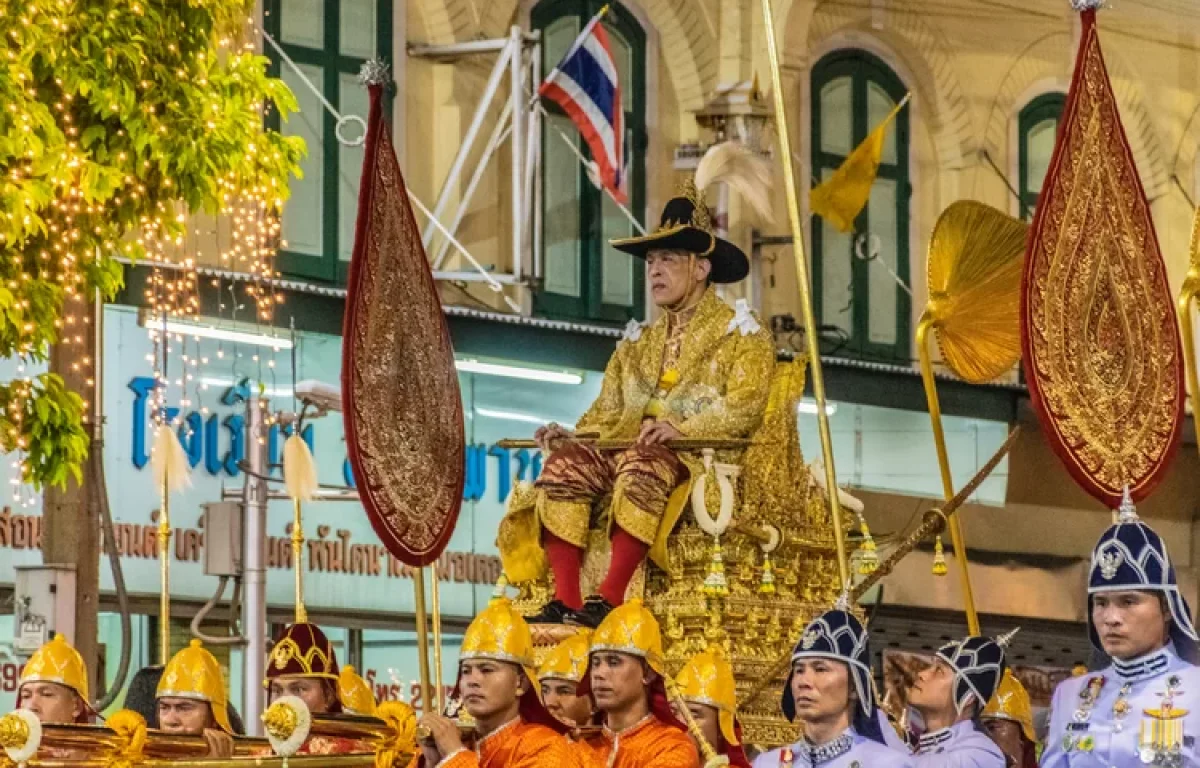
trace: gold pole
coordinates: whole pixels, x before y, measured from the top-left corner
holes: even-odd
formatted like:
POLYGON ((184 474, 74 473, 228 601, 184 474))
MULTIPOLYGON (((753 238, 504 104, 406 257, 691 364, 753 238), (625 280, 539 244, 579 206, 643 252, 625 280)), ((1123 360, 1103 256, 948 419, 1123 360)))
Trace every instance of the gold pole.
POLYGON ((1193 414, 1193 421, 1196 426, 1196 431, 1200 435, 1200 387, 1198 383, 1196 354, 1191 311, 1192 302, 1200 291, 1200 265, 1191 267, 1177 304, 1177 309, 1181 332, 1186 380, 1190 395, 1193 414))
MULTIPOLYGON (((945 500, 950 501, 955 495, 941 417, 940 406, 928 344, 928 335, 935 322, 930 313, 924 312, 916 330, 916 342, 922 379, 928 405, 945 500)), ((978 636, 981 631, 970 579, 965 541, 959 516, 952 516, 949 521, 949 528, 959 572, 969 633, 978 636)))
POLYGON ((838 558, 839 584, 844 585, 849 582, 849 570, 832 446, 816 323, 811 298, 807 260, 804 246, 798 195, 793 165, 781 73, 777 49, 771 0, 761 0, 767 47, 771 68, 777 134, 786 190, 788 211, 804 329, 812 376, 813 392, 817 407, 817 418, 838 558))
POLYGON ((443 677, 442 638, 440 610, 439 571, 436 561, 432 568, 431 597, 434 669, 433 677, 436 687, 434 691, 438 714, 445 712, 445 689, 443 677))
POLYGON ((159 629, 160 663, 165 666, 170 659, 170 572, 169 549, 171 534, 169 506, 169 496, 168 475, 165 471, 161 492, 162 499, 158 532, 157 536, 159 545, 161 590, 160 599, 159 629))
POLYGON ((431 695, 429 657, 429 645, 426 608, 425 604, 424 567, 417 567, 413 572, 416 628, 419 658, 418 662, 421 682, 422 702, 421 711, 427 713, 431 712, 431 695))
POLYGON ((293 499, 293 517, 292 546, 295 584, 295 623, 305 623, 308 619, 304 600, 303 581, 303 553, 304 535, 302 527, 301 503, 299 499, 293 499))

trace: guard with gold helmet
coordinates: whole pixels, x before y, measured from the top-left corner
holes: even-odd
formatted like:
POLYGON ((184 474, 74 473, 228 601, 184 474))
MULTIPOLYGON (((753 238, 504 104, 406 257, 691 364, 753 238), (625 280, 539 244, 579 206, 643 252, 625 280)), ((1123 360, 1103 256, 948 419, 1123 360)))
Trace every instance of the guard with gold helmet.
POLYGON ((655 618, 639 599, 632 599, 609 613, 592 636, 585 687, 593 695, 603 728, 602 734, 573 746, 578 760, 586 768, 695 768, 700 762, 696 747, 671 709, 666 690, 661 630, 655 618))
POLYGON ((429 733, 421 742, 423 768, 562 768, 570 758, 562 735, 568 728, 548 712, 540 699, 534 664, 534 649, 529 626, 507 598, 495 598, 469 625, 460 648, 458 678, 453 695, 474 721, 477 740, 474 751, 465 747, 458 723, 444 716, 430 713, 420 719, 420 729, 429 733))
POLYGON ((232 729, 228 711, 228 695, 219 663, 213 655, 203 647, 201 641, 193 639, 188 647, 176 653, 165 667, 156 692, 157 713, 159 729, 167 733, 185 735, 202 735, 208 744, 210 756, 226 758, 233 755, 232 729))
POLYGON ((587 669, 591 632, 585 629, 581 629, 554 647, 547 655, 537 673, 543 700, 548 711, 564 723, 574 727, 584 726, 591 720, 593 709, 591 697, 578 689, 587 669))
POLYGON ((369 684, 358 674, 353 666, 347 665, 341 668, 338 683, 338 696, 346 713, 355 715, 368 716, 375 716, 377 702, 369 684))
POLYGON ((749 768, 749 764, 741 743, 741 728, 736 717, 736 690, 732 666, 720 646, 713 646, 691 658, 674 678, 679 694, 706 741, 728 759, 730 765, 740 768, 749 768))
POLYGON ((89 702, 88 674, 83 659, 62 634, 56 634, 54 638, 36 651, 23 668, 18 682, 17 695, 18 707, 29 710, 38 717, 39 721, 46 724, 87 724, 96 715, 89 702))
POLYGON ((1030 695, 1009 668, 1005 673, 996 692, 985 709, 980 719, 988 733, 1010 762, 1012 768, 1037 768, 1036 740, 1030 695))

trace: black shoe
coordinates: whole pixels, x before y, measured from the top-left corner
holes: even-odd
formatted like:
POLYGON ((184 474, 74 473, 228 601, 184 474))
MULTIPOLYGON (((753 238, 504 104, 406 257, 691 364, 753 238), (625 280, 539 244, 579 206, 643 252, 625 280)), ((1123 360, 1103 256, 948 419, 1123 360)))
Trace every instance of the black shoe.
POLYGON ((565 619, 565 624, 596 629, 614 608, 609 602, 599 595, 592 595, 587 598, 582 609, 568 613, 565 619))
POLYGON ((534 615, 526 617, 527 624, 563 624, 572 611, 564 602, 556 599, 545 605, 540 612, 534 615))

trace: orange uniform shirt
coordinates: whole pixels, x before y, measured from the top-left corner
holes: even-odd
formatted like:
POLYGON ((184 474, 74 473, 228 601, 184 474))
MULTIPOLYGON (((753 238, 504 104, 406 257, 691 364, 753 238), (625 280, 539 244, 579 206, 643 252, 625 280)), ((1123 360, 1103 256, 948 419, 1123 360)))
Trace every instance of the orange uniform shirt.
MULTIPOLYGON (((518 718, 480 740, 473 750, 463 750, 443 761, 439 768, 568 768, 571 758, 565 737, 544 726, 525 722, 518 718)), ((422 761, 419 755, 412 763, 418 766, 422 761)))
POLYGON ((699 768, 700 759, 693 743, 686 733, 675 727, 664 723, 652 715, 639 723, 619 733, 614 733, 606 729, 603 736, 595 737, 571 745, 575 765, 581 768, 699 768))

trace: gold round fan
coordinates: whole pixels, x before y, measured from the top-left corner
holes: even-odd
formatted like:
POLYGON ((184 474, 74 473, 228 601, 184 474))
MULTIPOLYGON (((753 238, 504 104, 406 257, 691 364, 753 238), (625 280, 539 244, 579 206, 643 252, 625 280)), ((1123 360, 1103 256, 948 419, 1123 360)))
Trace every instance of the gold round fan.
POLYGON ((935 329, 944 363, 961 378, 972 383, 983 383, 999 377, 1019 360, 1021 352, 1019 311, 1022 268, 1028 225, 984 204, 973 201, 958 201, 945 210, 935 226, 928 253, 928 284, 929 298, 926 314, 935 329))

